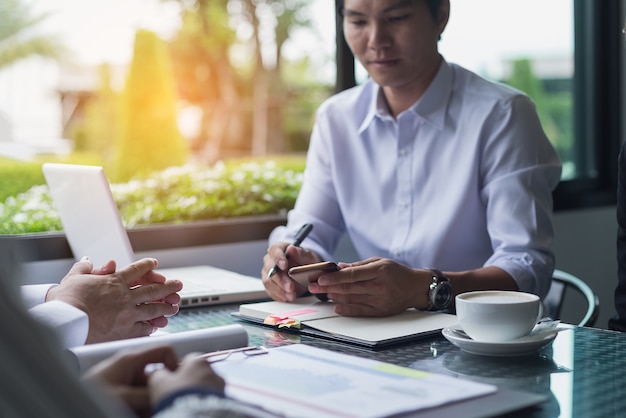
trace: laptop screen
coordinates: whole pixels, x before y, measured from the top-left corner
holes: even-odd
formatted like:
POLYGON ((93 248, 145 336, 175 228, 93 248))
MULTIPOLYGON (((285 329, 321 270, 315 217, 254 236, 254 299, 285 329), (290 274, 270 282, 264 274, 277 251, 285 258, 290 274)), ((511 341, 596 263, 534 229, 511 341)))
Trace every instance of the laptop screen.
POLYGON ((83 165, 44 163, 42 169, 55 205, 58 210, 67 239, 76 260, 84 256, 88 256, 93 260, 94 266, 99 267, 111 259, 116 260, 118 266, 124 266, 134 261, 134 256, 131 244, 112 195, 108 181, 102 167, 83 165))

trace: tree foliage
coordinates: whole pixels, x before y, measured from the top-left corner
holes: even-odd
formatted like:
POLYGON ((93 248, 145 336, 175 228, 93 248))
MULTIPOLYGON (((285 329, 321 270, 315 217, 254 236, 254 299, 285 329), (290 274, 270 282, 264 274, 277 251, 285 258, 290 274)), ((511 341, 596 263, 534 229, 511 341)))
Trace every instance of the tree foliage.
POLYGON ((186 163, 188 155, 188 148, 177 127, 176 95, 170 59, 163 43, 155 33, 145 30, 137 30, 133 55, 123 94, 122 117, 122 132, 118 138, 114 168, 114 178, 121 181, 126 180, 137 174, 143 174, 186 163))
MULTIPOLYGON (((295 29, 311 26, 310 13, 306 13, 311 2, 304 0, 179 0, 183 11, 183 27, 171 43, 179 89, 182 98, 201 108, 203 113, 202 129, 195 143, 212 162, 226 149, 246 151, 256 155, 289 150, 286 127, 282 111, 294 96, 281 71, 284 67, 283 47, 295 29), (274 51, 264 56, 262 51, 274 51)), ((299 126, 308 136, 310 125, 299 126)))
POLYGON ((93 152, 100 156, 104 162, 109 163, 111 159, 115 144, 115 139, 120 133, 120 109, 121 105, 120 100, 120 95, 111 88, 111 70, 109 64, 102 64, 99 68, 99 79, 97 88, 94 92, 93 97, 86 103, 85 108, 84 119, 82 123, 76 127, 73 137, 75 150, 93 152))
POLYGON ((179 0, 182 7, 182 27, 170 44, 178 90, 182 100, 201 109, 202 117, 199 135, 193 139, 193 147, 204 156, 203 159, 212 162, 217 160, 219 151, 223 146, 222 142, 226 137, 237 138, 234 142, 245 136, 245 123, 239 111, 246 106, 241 99, 241 80, 230 60, 229 51, 236 38, 236 32, 229 26, 228 0, 179 0))
POLYGON ((45 14, 33 15, 28 6, 19 0, 1 0, 0 5, 0 68, 5 67, 25 58, 33 56, 39 56, 59 59, 66 51, 63 45, 56 37, 48 35, 34 35, 34 29, 49 16, 45 14))

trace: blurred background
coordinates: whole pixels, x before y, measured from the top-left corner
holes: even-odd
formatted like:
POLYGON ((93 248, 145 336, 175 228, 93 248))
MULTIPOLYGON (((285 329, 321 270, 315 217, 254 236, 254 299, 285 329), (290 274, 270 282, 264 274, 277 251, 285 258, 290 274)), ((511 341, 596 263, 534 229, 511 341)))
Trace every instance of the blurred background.
MULTIPOLYGON (((66 155, 70 153, 107 166, 114 180, 126 180, 139 172, 183 164, 191 160, 209 164, 233 157, 253 157, 306 152, 316 107, 336 90, 335 38, 335 0, 112 0, 105 2, 93 0, 3 0, 0 13, 0 154, 24 160, 46 154, 66 155)), ((503 81, 527 91, 536 102, 549 136, 567 162, 572 142, 573 10, 569 0, 507 2, 506 6, 496 0, 452 1, 452 17, 440 45, 446 59, 457 62, 491 79, 503 81)), ((357 82, 366 76, 357 65, 357 82)), ((573 177, 575 168, 569 166, 564 175, 573 177)))

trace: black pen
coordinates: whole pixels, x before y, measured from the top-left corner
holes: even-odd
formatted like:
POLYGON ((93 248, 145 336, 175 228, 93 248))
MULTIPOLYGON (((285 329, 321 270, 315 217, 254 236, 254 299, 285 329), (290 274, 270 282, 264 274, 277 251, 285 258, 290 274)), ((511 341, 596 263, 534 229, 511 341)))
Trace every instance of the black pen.
MULTIPOLYGON (((297 233, 293 242, 291 245, 295 246, 299 246, 305 238, 306 238, 313 228, 313 224, 304 224, 297 233)), ((273 276, 275 273, 281 269, 276 265, 268 271, 268 278, 273 276)), ((285 249, 285 256, 287 256, 287 253, 285 249)))

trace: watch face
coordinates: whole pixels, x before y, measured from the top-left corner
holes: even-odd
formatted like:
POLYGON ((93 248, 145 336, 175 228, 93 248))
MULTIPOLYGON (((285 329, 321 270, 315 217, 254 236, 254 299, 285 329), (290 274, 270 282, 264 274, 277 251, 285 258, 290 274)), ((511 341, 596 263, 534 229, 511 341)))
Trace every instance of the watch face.
POLYGON ((433 296, 434 296, 432 302, 434 307, 442 309, 448 307, 452 297, 452 292, 451 285, 447 282, 441 282, 438 284, 433 296))

